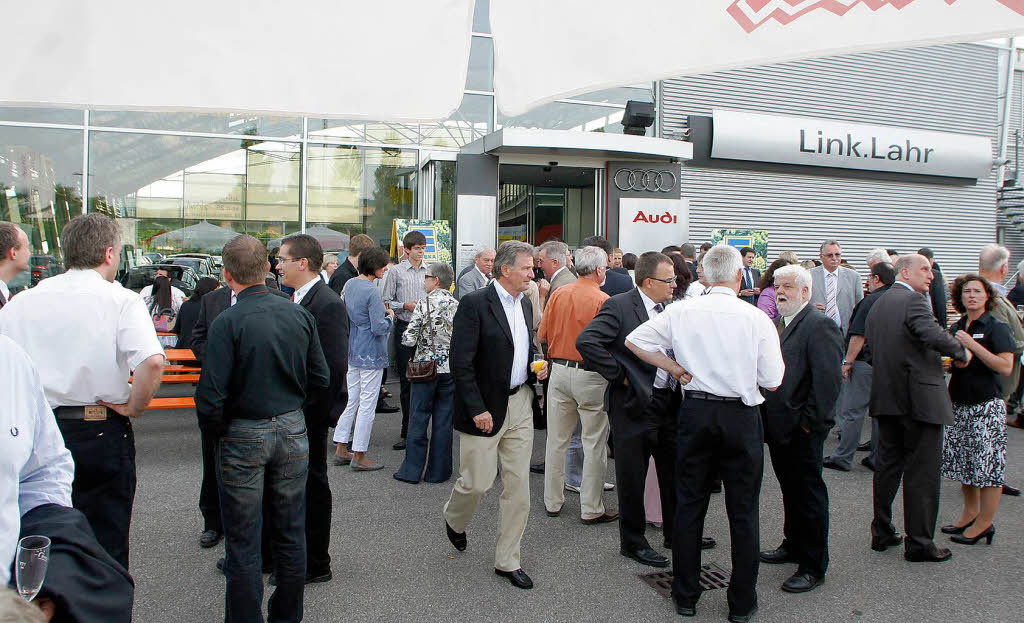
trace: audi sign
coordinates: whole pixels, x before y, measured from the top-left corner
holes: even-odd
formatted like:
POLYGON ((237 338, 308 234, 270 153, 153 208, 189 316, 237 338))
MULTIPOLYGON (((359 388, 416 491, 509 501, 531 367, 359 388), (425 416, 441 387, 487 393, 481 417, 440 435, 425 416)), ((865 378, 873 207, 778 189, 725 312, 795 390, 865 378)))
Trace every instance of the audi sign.
POLYGON ((624 192, 654 192, 669 193, 675 189, 677 179, 676 174, 668 170, 640 169, 620 169, 614 174, 613 181, 617 189, 624 192))

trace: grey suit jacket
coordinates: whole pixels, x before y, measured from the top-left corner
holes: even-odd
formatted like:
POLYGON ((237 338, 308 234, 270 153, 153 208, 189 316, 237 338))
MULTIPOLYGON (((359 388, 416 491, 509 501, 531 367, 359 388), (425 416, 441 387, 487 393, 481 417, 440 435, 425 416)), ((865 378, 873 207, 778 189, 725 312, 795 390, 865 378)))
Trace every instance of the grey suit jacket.
POLYGON ((482 288, 487 285, 488 279, 473 265, 470 270, 461 275, 458 280, 455 291, 455 297, 458 301, 464 295, 482 288))
POLYGON ((952 407, 943 374, 941 354, 964 361, 967 357, 964 347, 937 323, 924 296, 897 283, 890 288, 874 303, 868 315, 865 335, 872 357, 872 382, 869 411, 873 417, 904 417, 931 424, 948 425, 953 423, 952 407))
MULTIPOLYGON (((836 302, 842 323, 841 329, 844 336, 849 326, 854 306, 863 298, 863 289, 860 275, 856 271, 840 266, 837 270, 839 289, 837 293, 836 302)), ((817 266, 809 271, 812 278, 812 291, 810 304, 825 304, 826 289, 824 277, 825 271, 823 266, 817 266)))
POLYGON ((550 289, 544 303, 546 307, 546 303, 558 288, 562 286, 573 282, 577 280, 577 277, 567 268, 560 271, 550 283, 550 289))

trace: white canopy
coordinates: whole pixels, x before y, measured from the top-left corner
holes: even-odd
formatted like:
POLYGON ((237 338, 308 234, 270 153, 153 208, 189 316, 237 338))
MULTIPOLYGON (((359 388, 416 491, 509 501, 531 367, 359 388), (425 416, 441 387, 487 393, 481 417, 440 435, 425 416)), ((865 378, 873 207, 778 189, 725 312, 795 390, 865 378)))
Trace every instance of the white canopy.
MULTIPOLYGON (((307 228, 303 233, 312 236, 316 238, 325 252, 344 251, 348 250, 350 235, 322 226, 312 226, 307 228)), ((269 240, 268 247, 270 249, 280 247, 284 237, 269 240)))
POLYGON ((204 220, 199 223, 176 230, 166 232, 155 236, 150 241, 156 247, 167 247, 189 249, 195 249, 219 254, 225 244, 240 234, 230 229, 214 225, 204 220))
POLYGON ((614 0, 492 0, 490 13, 495 53, 494 86, 499 107, 505 115, 516 116, 546 102, 605 88, 653 81, 657 79, 834 54, 950 42, 976 41, 1024 33, 1024 0, 649 0, 638 4, 614 0))
POLYGON ((177 0, 169 4, 132 0, 43 0, 36 2, 0 0, 0 12, 4 17, 4 78, 0 83, 0 103, 119 109, 221 111, 414 121, 445 120, 460 106, 468 68, 473 0, 303 0, 294 3, 275 0, 177 0))

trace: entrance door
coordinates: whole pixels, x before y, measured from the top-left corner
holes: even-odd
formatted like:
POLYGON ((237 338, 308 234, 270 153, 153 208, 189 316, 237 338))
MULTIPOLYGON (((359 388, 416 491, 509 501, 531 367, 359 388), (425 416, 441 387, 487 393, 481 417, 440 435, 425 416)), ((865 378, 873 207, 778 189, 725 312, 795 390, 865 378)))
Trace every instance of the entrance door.
POLYGON ((537 245, 552 239, 562 240, 572 247, 578 247, 585 238, 596 233, 597 204, 595 194, 595 184, 598 174, 595 169, 577 167, 521 165, 504 164, 499 166, 498 231, 498 242, 509 240, 520 240, 537 245))

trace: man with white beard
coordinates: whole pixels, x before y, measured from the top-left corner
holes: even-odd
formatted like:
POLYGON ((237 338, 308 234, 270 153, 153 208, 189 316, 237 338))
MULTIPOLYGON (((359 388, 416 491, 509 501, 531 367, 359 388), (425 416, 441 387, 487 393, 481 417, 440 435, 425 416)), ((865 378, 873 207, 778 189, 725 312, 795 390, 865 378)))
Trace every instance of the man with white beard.
POLYGON ((834 421, 834 408, 841 384, 842 336, 835 322, 808 302, 811 298, 811 274, 801 266, 791 265, 775 271, 776 301, 780 316, 780 339, 785 371, 782 383, 776 392, 767 392, 764 405, 764 427, 773 467, 782 491, 785 513, 783 542, 777 549, 760 553, 761 561, 770 564, 796 563, 797 571, 783 583, 782 590, 793 593, 810 591, 823 583, 828 563, 828 493, 822 477, 823 443, 834 421))

